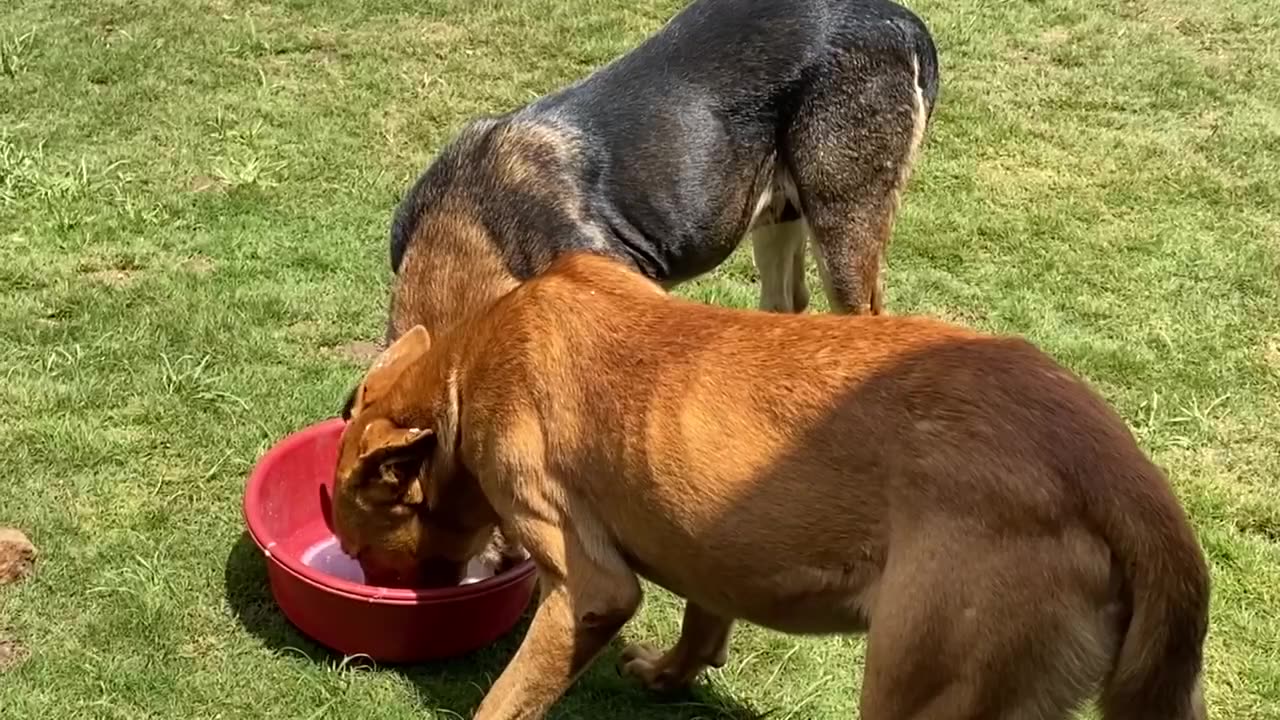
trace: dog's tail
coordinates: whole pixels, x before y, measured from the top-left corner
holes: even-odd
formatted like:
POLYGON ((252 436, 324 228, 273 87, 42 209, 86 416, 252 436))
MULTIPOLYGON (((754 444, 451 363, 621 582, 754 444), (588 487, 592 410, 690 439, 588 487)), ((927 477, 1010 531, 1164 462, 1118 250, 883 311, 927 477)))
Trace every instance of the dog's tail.
POLYGON ((1088 500, 1096 520, 1123 571, 1131 613, 1112 673, 1103 687, 1101 706, 1105 720, 1206 720, 1201 681, 1204 642, 1207 631, 1210 581, 1206 560, 1184 512, 1160 470, 1143 455, 1120 465, 1128 468, 1101 487, 1102 491, 1088 500))
POLYGON ((916 35, 915 50, 918 66, 918 81, 925 107, 927 119, 931 118, 939 93, 939 63, 937 51, 934 41, 926 29, 916 35))
POLYGON ((912 64, 916 69, 916 81, 924 105, 925 119, 931 119, 939 94, 939 60, 936 46, 928 27, 918 15, 905 7, 897 6, 897 27, 901 33, 902 47, 914 55, 912 64))

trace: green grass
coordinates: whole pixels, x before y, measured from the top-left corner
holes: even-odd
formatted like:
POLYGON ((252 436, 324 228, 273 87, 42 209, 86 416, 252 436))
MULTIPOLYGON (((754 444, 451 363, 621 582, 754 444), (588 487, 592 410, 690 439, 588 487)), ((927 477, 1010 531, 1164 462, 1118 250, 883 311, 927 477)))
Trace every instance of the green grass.
MULTIPOLYGON (((470 115, 506 109, 574 79, 636 43, 675 11, 677 0, 379 0, 360 3, 288 1, 16 0, 0 11, 0 491, 0 524, 25 528, 44 552, 36 578, 0 592, 0 627, 30 647, 30 659, 0 676, 0 714, 7 718, 455 718, 468 715, 513 648, 519 634, 468 660, 413 668, 370 668, 329 655, 287 626, 270 600, 260 559, 243 538, 238 502, 246 473, 259 454, 287 432, 335 413, 363 365, 348 349, 382 329, 388 281, 386 235, 392 205, 446 137, 470 115)), ((890 309, 936 314, 983 328, 1025 334, 1095 383, 1125 415, 1185 499, 1212 562, 1215 584, 1206 681, 1214 718, 1280 718, 1280 254, 1280 35, 1274 5, 1266 0, 1036 0, 914 0, 938 38, 943 94, 888 257, 890 309)), ((730 663, 684 702, 658 703, 614 674, 610 657, 593 668, 557 709, 556 718, 847 718, 855 714, 862 642, 854 638, 800 639, 746 627, 737 634, 730 663)), ((748 252, 681 292, 707 301, 751 305, 757 292, 748 252)), ((654 591, 626 635, 667 643, 677 633, 678 604, 654 591)))

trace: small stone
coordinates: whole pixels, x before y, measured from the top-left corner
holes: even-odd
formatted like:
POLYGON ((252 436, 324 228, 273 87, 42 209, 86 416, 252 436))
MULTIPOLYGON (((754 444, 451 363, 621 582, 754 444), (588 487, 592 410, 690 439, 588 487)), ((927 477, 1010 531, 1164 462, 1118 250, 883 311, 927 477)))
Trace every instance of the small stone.
POLYGON ((0 586, 19 581, 29 576, 32 572, 37 555, 37 550, 24 534, 13 528, 0 528, 0 586))

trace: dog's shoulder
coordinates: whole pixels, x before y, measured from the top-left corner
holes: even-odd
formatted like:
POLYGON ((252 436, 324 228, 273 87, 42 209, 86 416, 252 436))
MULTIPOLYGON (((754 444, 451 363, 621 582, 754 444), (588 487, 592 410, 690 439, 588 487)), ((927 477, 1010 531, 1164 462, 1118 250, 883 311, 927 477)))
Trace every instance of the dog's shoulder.
MULTIPOLYGON (((448 197, 463 196, 477 204, 502 192, 533 184, 543 184, 550 171, 571 163, 576 147, 576 130, 567 123, 522 110, 499 115, 483 116, 468 121, 447 141, 417 178, 395 209, 391 226, 391 258, 393 271, 398 271, 405 252, 421 223, 432 207, 448 197)), ((548 185, 544 189, 549 193, 560 188, 548 185)))
POLYGON ((446 145, 414 184, 395 212, 391 234, 392 270, 398 272, 409 248, 416 243, 431 214, 464 211, 484 227, 491 242, 512 275, 526 280, 547 266, 557 254, 567 249, 607 247, 605 232, 590 216, 582 182, 591 147, 583 132, 571 119, 553 110, 525 107, 503 115, 483 118, 466 124, 446 145))

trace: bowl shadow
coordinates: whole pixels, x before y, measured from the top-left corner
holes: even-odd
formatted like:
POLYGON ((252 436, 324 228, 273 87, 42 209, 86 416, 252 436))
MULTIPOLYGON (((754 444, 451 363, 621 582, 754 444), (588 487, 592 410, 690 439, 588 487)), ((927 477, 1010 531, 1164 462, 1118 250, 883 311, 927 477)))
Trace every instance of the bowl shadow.
MULTIPOLYGON (((713 685, 702 683, 686 692, 668 696, 656 696, 617 674, 615 667, 623 640, 616 640, 583 675, 548 715, 550 719, 629 717, 650 720, 759 720, 769 714, 742 704, 713 685)), ((270 589, 264 557, 244 530, 228 552, 224 570, 224 595, 228 606, 241 626, 274 653, 295 658, 301 655, 316 663, 338 664, 345 657, 317 643, 296 629, 278 608, 270 589)), ((411 665, 370 663, 376 672, 395 672, 410 680, 425 707, 442 709, 469 718, 489 687, 511 658, 526 632, 534 608, 530 607, 511 631, 492 645, 458 658, 411 665)))

